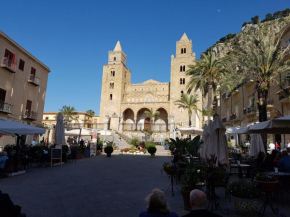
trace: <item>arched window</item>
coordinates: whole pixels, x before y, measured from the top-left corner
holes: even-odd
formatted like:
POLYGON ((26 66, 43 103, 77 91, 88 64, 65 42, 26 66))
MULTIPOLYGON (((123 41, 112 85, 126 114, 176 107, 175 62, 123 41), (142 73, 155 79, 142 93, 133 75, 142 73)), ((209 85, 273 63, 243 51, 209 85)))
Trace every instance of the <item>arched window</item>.
POLYGON ((181 91, 181 97, 182 95, 182 94, 185 92, 181 91))
POLYGON ((181 83, 185 84, 185 78, 183 78, 183 82, 181 83))
POLYGON ((113 100, 113 94, 110 94, 110 100, 113 100))
POLYGON ((180 84, 182 84, 182 78, 180 78, 180 84))
POLYGON ((116 57, 114 57, 114 61, 116 61, 116 57))
POLYGON ((186 48, 183 48, 183 53, 186 53, 186 48))
POLYGON ((110 83, 110 89, 114 89, 114 83, 110 83))
POLYGON ((182 64, 180 67, 180 72, 182 72, 183 68, 182 64))
POLYGON ((183 65, 183 72, 185 72, 185 65, 183 65))
POLYGON ((185 72, 185 65, 181 65, 180 68, 180 72, 185 72))
POLYGON ((114 77, 115 75, 115 71, 111 71, 111 76, 114 77))
POLYGON ((182 55, 184 51, 182 47, 181 49, 181 53, 182 55))

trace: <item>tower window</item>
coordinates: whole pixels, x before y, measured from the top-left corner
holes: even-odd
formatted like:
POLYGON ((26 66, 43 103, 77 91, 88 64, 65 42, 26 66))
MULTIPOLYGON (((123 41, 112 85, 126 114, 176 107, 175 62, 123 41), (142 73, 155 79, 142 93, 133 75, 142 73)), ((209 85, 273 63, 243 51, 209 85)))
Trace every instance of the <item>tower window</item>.
POLYGON ((114 83, 110 83, 110 89, 114 89, 114 83))
POLYGON ((180 84, 182 84, 182 78, 180 78, 180 84))
POLYGON ((110 94, 110 100, 114 99, 113 98, 113 94, 110 94))
POLYGON ((114 57, 114 61, 116 61, 116 57, 114 57))
POLYGON ((185 72, 185 65, 181 65, 180 68, 180 72, 185 72))
POLYGON ((186 48, 183 48, 183 53, 186 53, 186 48))
POLYGON ((181 54, 183 54, 183 48, 181 48, 181 54))
POLYGON ((181 92, 181 96, 182 96, 184 92, 182 90, 181 92))
POLYGON ((185 84, 185 78, 183 78, 183 84, 185 84))
POLYGON ((115 71, 111 71, 111 76, 115 77, 113 76, 115 76, 115 71))

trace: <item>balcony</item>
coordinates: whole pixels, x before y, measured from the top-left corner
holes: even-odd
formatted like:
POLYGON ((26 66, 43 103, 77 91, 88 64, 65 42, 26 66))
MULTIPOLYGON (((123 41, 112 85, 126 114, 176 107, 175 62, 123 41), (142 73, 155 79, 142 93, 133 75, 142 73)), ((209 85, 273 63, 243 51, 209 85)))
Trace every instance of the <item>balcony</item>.
POLYGON ((255 115, 256 115, 256 108, 252 106, 250 108, 249 106, 246 108, 244 108, 243 113, 246 117, 251 117, 255 115))
POLYGON ((239 117, 240 116, 235 113, 232 113, 230 116, 231 123, 232 122, 237 122, 241 120, 241 118, 239 117))
POLYGON ((232 95, 227 92, 223 94, 222 93, 222 98, 223 100, 230 99, 228 98, 232 95))
POLYGON ((249 86, 254 83, 256 82, 254 80, 250 78, 247 78, 243 80, 243 84, 244 82, 245 86, 249 86))
POLYGON ((224 118, 223 116, 221 120, 223 124, 226 124, 224 125, 230 124, 230 122, 229 117, 228 119, 225 115, 224 118))
POLYGON ((277 93, 279 97, 279 101, 284 103, 289 102, 290 102, 290 86, 285 88, 284 88, 277 92, 277 93))
POLYGON ((23 115, 23 119, 34 120, 38 119, 37 118, 38 113, 30 110, 26 110, 23 115))
POLYGON ((6 57, 2 57, 1 60, 0 65, 1 67, 6 69, 12 73, 15 73, 16 71, 15 66, 16 66, 15 62, 10 59, 9 59, 6 57))
POLYGON ((11 114, 12 112, 13 105, 6 103, 2 101, 0 101, 0 112, 4 113, 11 114))
POLYGON ((39 86, 40 84, 40 79, 33 74, 30 74, 28 82, 36 86, 39 86))

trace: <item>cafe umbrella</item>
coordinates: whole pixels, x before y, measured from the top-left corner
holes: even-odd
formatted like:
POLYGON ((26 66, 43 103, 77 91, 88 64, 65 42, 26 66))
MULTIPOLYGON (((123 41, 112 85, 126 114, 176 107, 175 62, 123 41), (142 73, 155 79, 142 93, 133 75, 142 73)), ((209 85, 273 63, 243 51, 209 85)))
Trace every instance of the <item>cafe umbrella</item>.
POLYGON ((54 137, 56 148, 61 148, 63 147, 61 146, 66 144, 65 140, 64 125, 63 120, 63 116, 61 112, 59 112, 57 116, 57 122, 56 124, 54 137))

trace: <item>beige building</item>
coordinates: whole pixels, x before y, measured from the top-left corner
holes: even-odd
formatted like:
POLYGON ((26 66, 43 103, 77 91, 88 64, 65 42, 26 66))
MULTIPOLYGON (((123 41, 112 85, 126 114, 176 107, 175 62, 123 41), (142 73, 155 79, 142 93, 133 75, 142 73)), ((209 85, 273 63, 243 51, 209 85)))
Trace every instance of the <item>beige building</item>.
MULTIPOLYGON (((42 115, 44 108, 45 98, 47 86, 48 74, 51 70, 31 54, 14 41, 7 35, 0 31, 0 118, 6 118, 37 126, 42 126, 42 115)), ((0 146, 6 144, 9 142, 2 138, 0 140, 0 146)))
MULTIPOLYGON (((100 123, 103 123, 105 128, 123 132, 130 131, 140 131, 144 129, 150 129, 154 132, 167 132, 171 132, 174 126, 188 126, 188 114, 187 110, 180 109, 174 102, 180 99, 182 93, 186 93, 186 85, 189 79, 185 74, 188 66, 195 63, 195 54, 192 49, 192 41, 188 39, 187 35, 184 33, 180 40, 176 42, 176 55, 171 55, 171 77, 170 82, 159 82, 151 79, 139 84, 131 84, 131 77, 132 73, 126 65, 126 56, 122 49, 119 40, 117 43, 114 50, 109 52, 108 64, 103 66, 102 90, 100 108, 100 123), (145 116, 143 112, 151 110, 160 112, 160 116, 153 120, 145 116)), ((201 127, 201 122, 193 111, 192 120, 192 126, 201 127)), ((201 95, 198 91, 200 98, 201 100, 201 95)), ((201 101, 200 106, 201 109, 201 101)))
MULTIPOLYGON (((255 82, 249 78, 249 79, 244 80, 243 85, 234 89, 234 91, 230 93, 225 90, 221 93, 220 105, 218 113, 222 116, 222 121, 226 127, 243 127, 254 123, 259 121, 258 114, 259 116, 257 105, 258 96, 255 90, 255 82)), ((267 115, 269 120, 274 118, 283 116, 290 115, 290 72, 286 71, 280 75, 278 79, 282 86, 274 85, 270 87, 268 97, 267 115)), ((285 143, 290 140, 290 135, 285 135, 277 134, 275 135, 268 135, 268 140, 273 142, 277 141, 281 141, 283 149, 285 143)), ((284 33, 281 46, 284 47, 288 46, 290 43, 290 24, 282 30, 286 30, 284 33)), ((244 134, 242 137, 242 141, 248 140, 244 134)), ((290 58, 289 52, 287 58, 290 58)))

